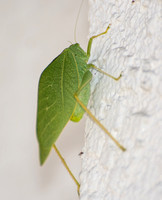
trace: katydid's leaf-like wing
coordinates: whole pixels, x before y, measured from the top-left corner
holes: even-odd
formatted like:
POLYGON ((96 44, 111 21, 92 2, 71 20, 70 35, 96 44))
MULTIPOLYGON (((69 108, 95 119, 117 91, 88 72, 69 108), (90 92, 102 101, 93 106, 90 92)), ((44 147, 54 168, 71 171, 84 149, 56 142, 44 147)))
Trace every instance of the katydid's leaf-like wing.
POLYGON ((77 91, 82 80, 84 74, 87 69, 87 65, 84 58, 85 52, 80 48, 78 44, 77 44, 71 46, 73 49, 75 45, 77 45, 78 51, 74 52, 70 50, 70 47, 66 49, 55 59, 51 62, 41 75, 39 83, 38 96, 37 122, 37 136, 39 144, 40 156, 40 162, 42 165, 45 161, 50 151, 52 146, 56 141, 58 137, 69 120, 75 109, 76 103, 74 96, 75 92, 77 91), (77 57, 77 52, 80 54, 83 53, 83 59, 82 56, 77 57))

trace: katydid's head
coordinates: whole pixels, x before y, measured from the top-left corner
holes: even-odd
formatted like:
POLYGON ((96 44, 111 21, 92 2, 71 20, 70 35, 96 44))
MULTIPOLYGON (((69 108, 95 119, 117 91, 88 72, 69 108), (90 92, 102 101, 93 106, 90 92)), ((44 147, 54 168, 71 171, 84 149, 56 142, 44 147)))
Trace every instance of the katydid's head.
POLYGON ((88 59, 86 52, 82 49, 78 43, 74 43, 76 44, 72 44, 67 50, 71 50, 69 51, 72 52, 72 53, 76 60, 77 59, 78 60, 79 59, 80 61, 80 59, 86 63, 87 63, 88 59))
POLYGON ((71 49, 69 50, 73 50, 72 51, 76 49, 80 48, 80 47, 79 43, 74 43, 76 44, 71 44, 69 48, 71 49))

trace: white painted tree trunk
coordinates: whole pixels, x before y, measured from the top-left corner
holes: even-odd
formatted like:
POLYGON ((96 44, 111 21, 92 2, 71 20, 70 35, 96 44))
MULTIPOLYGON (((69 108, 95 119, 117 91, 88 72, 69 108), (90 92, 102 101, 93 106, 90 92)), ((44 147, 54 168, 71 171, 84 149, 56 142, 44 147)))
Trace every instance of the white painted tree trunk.
POLYGON ((94 77, 92 81, 92 93, 89 105, 90 109, 99 120, 127 149, 127 151, 123 153, 99 127, 88 118, 86 126, 85 143, 82 156, 83 160, 82 164, 80 198, 82 200, 160 200, 162 197, 162 36, 162 0, 136 0, 133 4, 131 0, 89 0, 90 4, 89 20, 90 22, 90 36, 104 31, 110 22, 111 28, 107 34, 98 38, 93 42, 90 60, 89 61, 112 75, 117 76, 123 71, 123 77, 117 82, 93 70, 94 77))

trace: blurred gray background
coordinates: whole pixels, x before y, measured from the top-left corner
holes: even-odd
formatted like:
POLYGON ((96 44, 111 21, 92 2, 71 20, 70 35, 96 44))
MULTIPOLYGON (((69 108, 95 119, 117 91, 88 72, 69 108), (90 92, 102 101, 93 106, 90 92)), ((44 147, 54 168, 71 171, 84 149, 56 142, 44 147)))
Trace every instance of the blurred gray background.
MULTIPOLYGON (((76 186, 53 150, 43 168, 39 166, 38 146, 35 129, 36 123, 37 91, 38 83, 40 75, 43 70, 62 50, 70 45, 69 41, 74 43, 74 28, 81 0, 27 0, 0 0, 0 70, 0 199, 5 200, 21 200, 46 200, 50 199, 67 200, 78 199, 76 186)), ((57 145, 77 178, 81 169, 81 159, 78 155, 82 149, 84 142, 84 119, 79 123, 70 122, 57 141, 57 145)), ((88 2, 85 0, 82 8, 77 26, 77 40, 85 50, 87 45, 88 25, 87 15, 88 11, 88 2)))

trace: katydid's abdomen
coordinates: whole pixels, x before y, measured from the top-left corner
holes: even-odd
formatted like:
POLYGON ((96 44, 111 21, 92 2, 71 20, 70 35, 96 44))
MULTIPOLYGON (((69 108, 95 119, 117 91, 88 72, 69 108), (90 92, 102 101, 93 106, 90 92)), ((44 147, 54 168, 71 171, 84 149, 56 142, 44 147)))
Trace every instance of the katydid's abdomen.
POLYGON ((68 48, 63 51, 59 56, 52 61, 42 73, 39 81, 38 98, 37 121, 37 135, 39 143, 40 157, 40 161, 42 165, 48 156, 53 144, 55 143, 58 137, 70 119, 71 120, 77 122, 81 119, 85 111, 83 109, 76 101, 74 96, 79 90, 78 97, 82 101, 86 107, 90 96, 90 86, 89 82, 92 76, 88 70, 89 68, 87 64, 88 58, 86 53, 82 50, 78 43, 72 45, 68 48))

